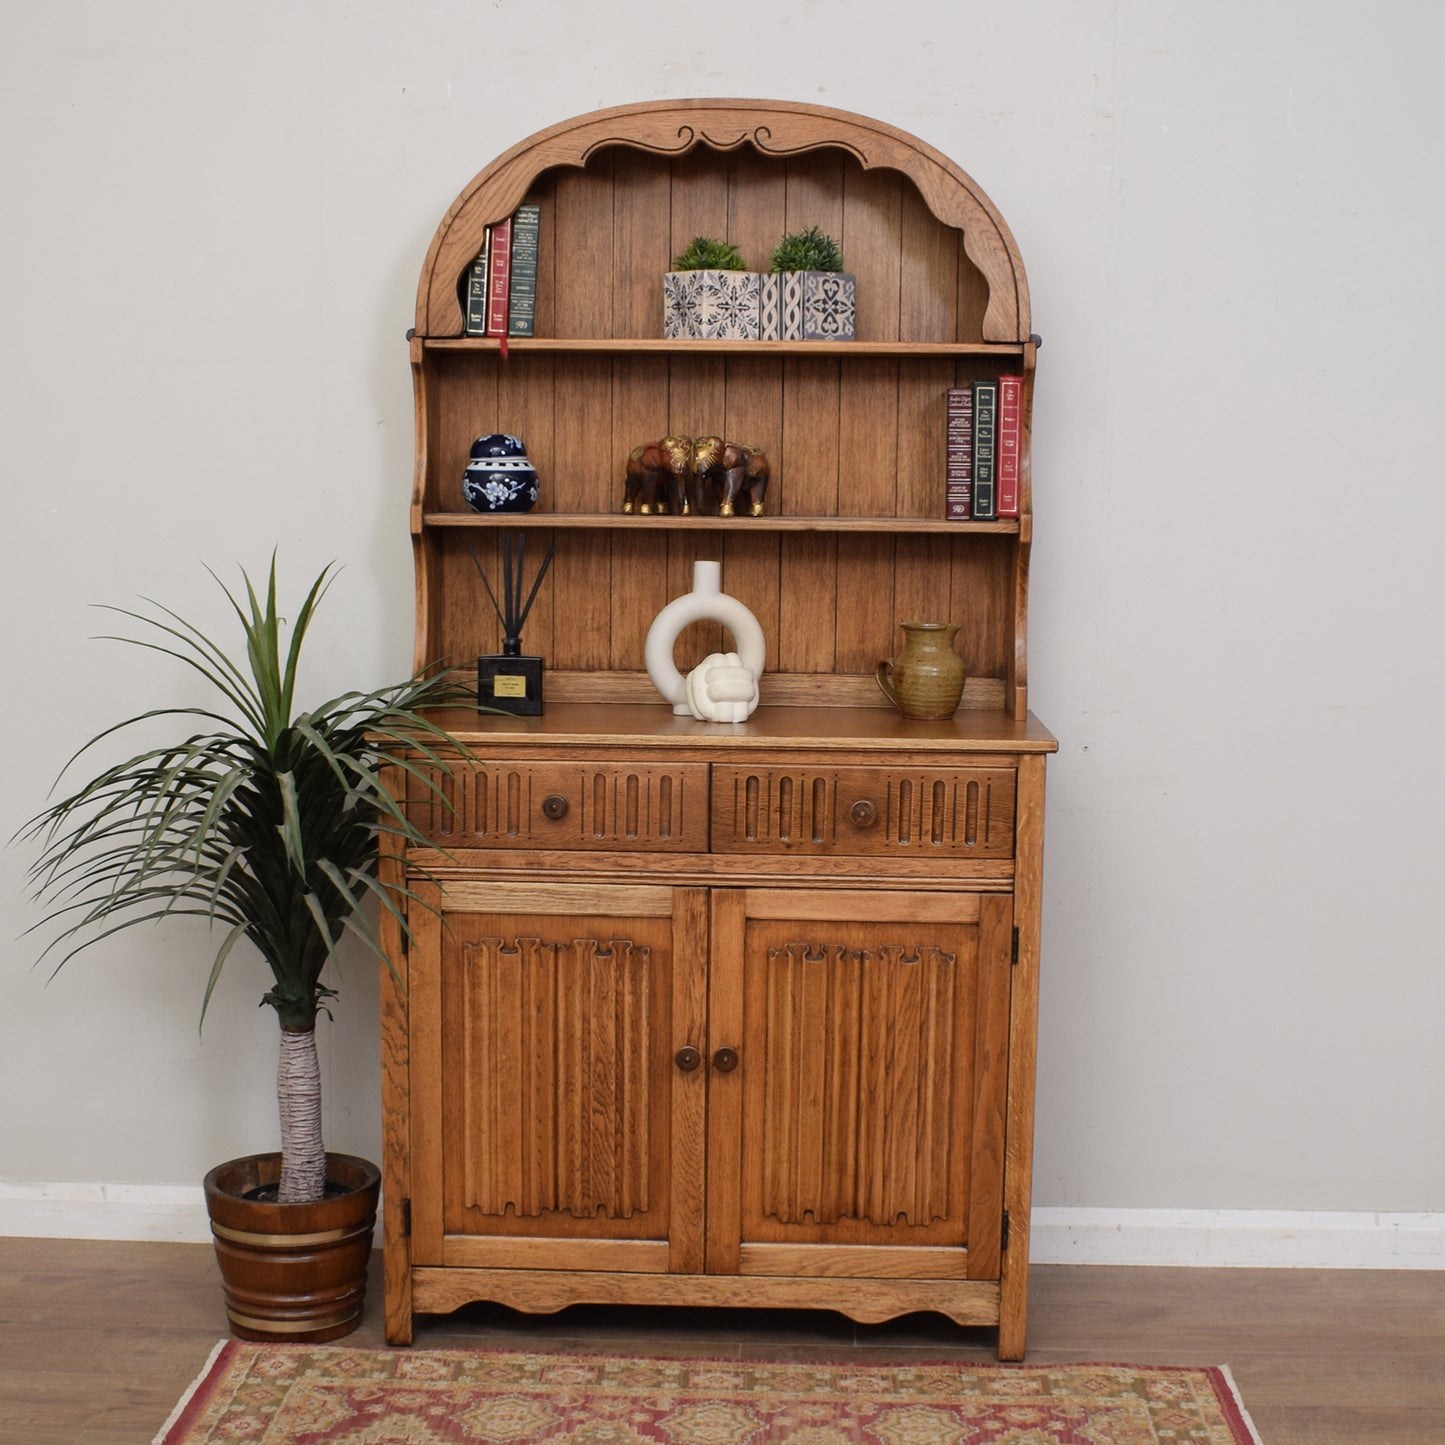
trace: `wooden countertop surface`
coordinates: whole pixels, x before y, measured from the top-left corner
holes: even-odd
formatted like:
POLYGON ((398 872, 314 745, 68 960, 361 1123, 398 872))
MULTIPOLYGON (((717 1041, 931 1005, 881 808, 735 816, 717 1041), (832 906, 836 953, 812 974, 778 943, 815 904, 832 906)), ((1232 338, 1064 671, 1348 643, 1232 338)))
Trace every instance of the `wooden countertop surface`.
POLYGON ((609 703, 550 703, 541 717, 513 717, 460 708, 440 710, 429 715, 461 742, 474 746, 492 743, 534 743, 599 748, 691 749, 712 744, 727 749, 788 749, 860 747, 903 752, 980 753, 1047 753, 1057 751, 1057 741, 1032 713, 1020 722, 999 711, 962 709, 945 721, 917 721, 900 718, 891 708, 760 706, 746 723, 718 724, 674 715, 666 704, 609 703))

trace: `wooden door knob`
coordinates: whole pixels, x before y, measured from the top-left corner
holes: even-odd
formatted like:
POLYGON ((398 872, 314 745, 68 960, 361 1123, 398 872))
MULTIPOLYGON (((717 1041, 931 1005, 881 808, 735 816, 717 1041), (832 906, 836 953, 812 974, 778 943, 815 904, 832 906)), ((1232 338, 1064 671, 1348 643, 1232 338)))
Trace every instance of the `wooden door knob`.
POLYGON ((569 809, 568 799, 561 795, 554 794, 546 797, 541 806, 542 813, 549 819, 555 821, 562 819, 567 813, 569 809))
POLYGON ((849 811, 849 816, 853 824, 860 829, 870 828, 876 825, 878 821, 878 811, 876 806, 872 801, 861 799, 853 803, 849 811))
POLYGON ((682 1047, 675 1055, 676 1066, 682 1071, 689 1072, 696 1070, 701 1062, 701 1055, 698 1049, 690 1045, 682 1047))
POLYGON ((733 1049, 728 1047, 724 1047, 717 1050, 713 1057, 713 1067, 720 1072, 730 1072, 737 1067, 739 1060, 737 1052, 733 1049))

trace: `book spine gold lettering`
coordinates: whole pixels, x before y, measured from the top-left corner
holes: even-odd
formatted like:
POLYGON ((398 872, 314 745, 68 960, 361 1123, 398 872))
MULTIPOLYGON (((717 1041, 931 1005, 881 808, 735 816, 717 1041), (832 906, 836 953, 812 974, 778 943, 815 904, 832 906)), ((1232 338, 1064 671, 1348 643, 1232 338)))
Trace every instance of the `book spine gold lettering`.
POLYGON ((513 337, 532 337, 535 330, 535 311, 540 222, 540 207, 532 202, 519 206, 512 218, 511 233, 511 276, 509 294, 508 331, 513 337))
POLYGON ((974 520, 993 520, 996 515, 996 469, 998 384, 995 380, 974 383, 973 507, 972 512, 974 520))
POLYGON ((973 442, 973 389, 968 385, 949 388, 946 395, 946 450, 945 515, 947 519, 968 520, 972 517, 973 442))

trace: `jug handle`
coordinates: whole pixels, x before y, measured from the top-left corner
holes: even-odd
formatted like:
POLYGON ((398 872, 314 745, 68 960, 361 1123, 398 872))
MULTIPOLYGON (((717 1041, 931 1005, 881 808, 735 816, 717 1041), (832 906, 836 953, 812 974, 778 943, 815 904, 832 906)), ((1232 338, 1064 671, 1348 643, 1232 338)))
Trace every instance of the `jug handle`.
POLYGON ((885 659, 877 664, 875 672, 875 678, 880 688, 894 706, 899 706, 899 700, 892 683, 893 659, 885 659))

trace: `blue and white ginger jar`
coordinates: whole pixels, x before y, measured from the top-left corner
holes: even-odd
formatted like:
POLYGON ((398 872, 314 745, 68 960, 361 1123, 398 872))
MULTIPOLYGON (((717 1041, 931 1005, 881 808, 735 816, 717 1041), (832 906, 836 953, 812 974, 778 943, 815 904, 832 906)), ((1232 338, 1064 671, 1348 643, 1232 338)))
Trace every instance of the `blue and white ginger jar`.
POLYGON ((471 446, 470 459, 462 483, 463 497, 469 507, 478 513, 522 512, 530 510, 538 499, 538 477, 535 469, 527 457, 524 443, 517 437, 507 434, 490 434, 477 439, 471 446))

